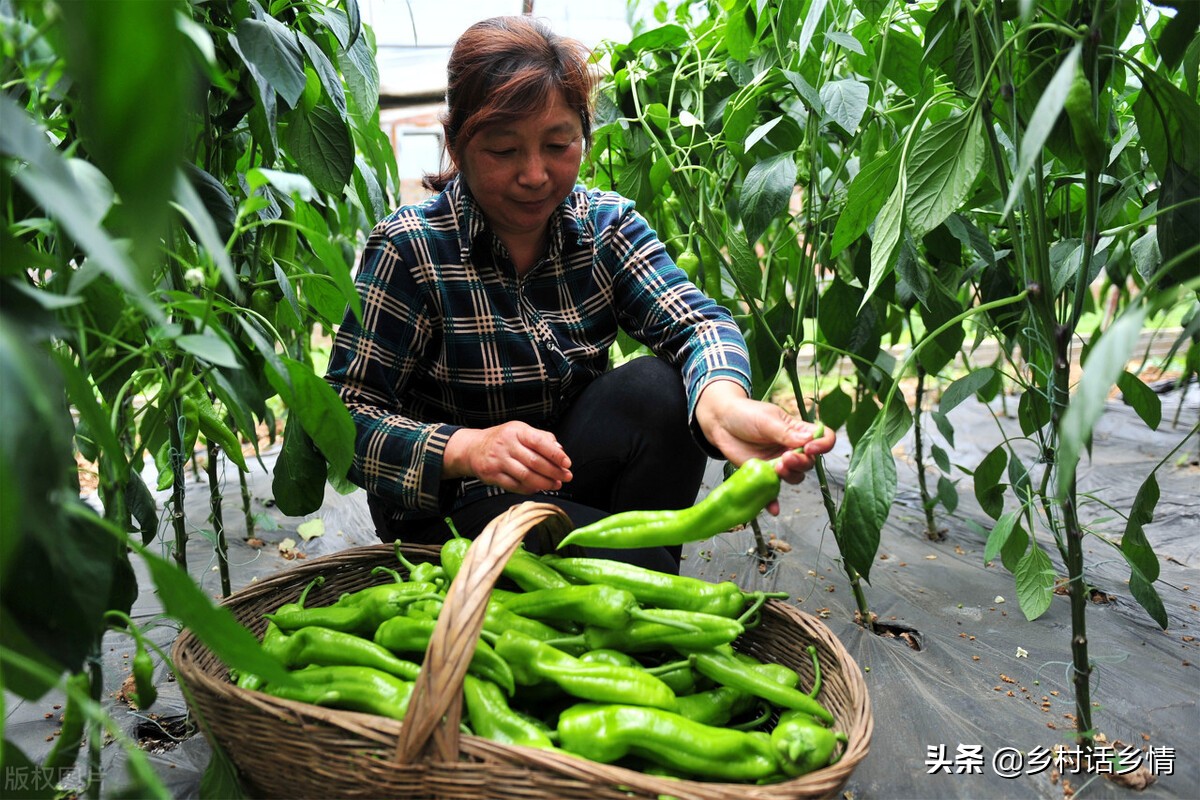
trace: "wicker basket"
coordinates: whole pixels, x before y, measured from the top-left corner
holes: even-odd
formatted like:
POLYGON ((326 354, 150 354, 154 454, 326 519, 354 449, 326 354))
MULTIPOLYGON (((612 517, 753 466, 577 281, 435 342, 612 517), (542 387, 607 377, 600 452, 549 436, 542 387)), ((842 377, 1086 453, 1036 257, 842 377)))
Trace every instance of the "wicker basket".
MULTIPOLYGON (((836 764, 795 779, 763 786, 675 780, 577 758, 565 753, 503 744, 460 733, 461 686, 472 649, 481 629, 488 596, 509 556, 528 533, 561 537, 570 523, 554 505, 527 502, 495 518, 475 542, 450 588, 403 724, 377 716, 298 703, 239 688, 229 681, 227 668, 187 629, 173 647, 173 660, 209 733, 237 766, 246 788, 259 796, 298 798, 364 797, 521 798, 536 800, 627 798, 809 798, 834 796, 867 753, 874 722, 862 673, 844 647, 821 621, 781 602, 767 601, 762 623, 734 643, 738 650, 797 669, 808 684, 814 678, 806 646, 817 645, 824 680, 819 699, 835 716, 838 729, 848 733, 848 743, 836 764)), ((311 561, 232 595, 225 603, 239 621, 260 635, 265 625, 261 615, 295 599, 313 576, 325 575, 325 584, 310 594, 310 605, 332 602, 341 594, 382 580, 369 574, 372 566, 396 564, 392 546, 380 545, 353 549, 311 561)), ((437 547, 405 546, 402 551, 412 562, 437 561, 437 547)))

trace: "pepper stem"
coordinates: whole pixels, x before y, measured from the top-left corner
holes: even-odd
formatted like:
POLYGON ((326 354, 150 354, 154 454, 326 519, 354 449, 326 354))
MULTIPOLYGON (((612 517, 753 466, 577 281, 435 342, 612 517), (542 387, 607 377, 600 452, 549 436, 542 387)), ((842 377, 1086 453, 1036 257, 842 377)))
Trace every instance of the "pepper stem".
POLYGON ((810 645, 806 648, 812 660, 814 671, 814 683, 812 689, 808 692, 809 696, 815 699, 820 691, 822 683, 821 671, 818 656, 817 649, 814 645, 810 645))
POLYGON ((296 602, 297 607, 304 608, 308 595, 312 589, 323 585, 325 581, 325 577, 322 575, 318 575, 312 579, 304 589, 296 602))
MULTIPOLYGON (((388 567, 380 565, 375 567, 371 570, 371 575, 376 575, 385 573, 391 575, 394 579, 396 583, 404 583, 404 580, 397 571, 388 567)), ((410 572, 414 565, 408 563, 400 556, 402 562, 410 572)))

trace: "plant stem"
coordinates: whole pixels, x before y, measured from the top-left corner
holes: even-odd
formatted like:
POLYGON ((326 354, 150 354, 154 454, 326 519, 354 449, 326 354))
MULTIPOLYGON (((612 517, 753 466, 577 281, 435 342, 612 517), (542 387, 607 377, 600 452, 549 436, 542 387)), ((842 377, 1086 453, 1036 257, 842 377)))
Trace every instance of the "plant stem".
POLYGON ((252 510, 252 499, 247 480, 246 473, 239 469, 238 474, 240 486, 243 511, 246 532, 245 539, 248 540, 254 537, 255 522, 252 510))
POLYGON ((915 448, 914 452, 921 502, 925 517, 926 531, 927 538, 933 541, 939 541, 943 538, 938 531, 934 513, 934 501, 930 496, 927 485, 922 432, 921 413, 924 394, 924 385, 926 374, 924 367, 918 362, 916 366, 916 384, 913 419, 914 425, 915 448))
MULTIPOLYGON (((841 552, 845 551, 841 541, 837 524, 837 508, 830 489, 823 458, 818 456, 814 461, 814 471, 817 477, 823 504, 831 530, 841 552)), ((857 605, 861 625, 869 631, 874 632, 873 619, 862 584, 860 574, 842 557, 842 564, 857 605)), ((799 413, 805 421, 810 422, 812 416, 806 409, 803 393, 796 368, 795 359, 786 359, 785 368, 793 388, 799 413)))
POLYGON ((175 536, 175 543, 173 557, 180 568, 187 572, 187 554, 186 550, 188 538, 185 521, 184 503, 186 494, 185 483, 183 444, 180 426, 184 419, 180 400, 177 396, 172 402, 173 410, 173 418, 168 425, 168 434, 170 445, 169 464, 173 474, 171 496, 171 508, 170 517, 175 536))
POLYGON ((207 462, 206 469, 209 486, 211 520, 215 531, 219 571, 223 597, 227 597, 232 593, 228 561, 228 553, 223 520, 222 503, 222 494, 219 481, 219 466, 220 446, 210 440, 207 444, 207 462))

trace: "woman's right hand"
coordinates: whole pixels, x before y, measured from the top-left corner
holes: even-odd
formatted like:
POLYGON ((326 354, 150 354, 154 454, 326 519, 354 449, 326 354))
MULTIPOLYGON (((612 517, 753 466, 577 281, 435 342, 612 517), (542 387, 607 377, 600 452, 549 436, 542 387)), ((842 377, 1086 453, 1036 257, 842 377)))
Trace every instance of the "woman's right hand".
POLYGON ((462 428, 452 434, 447 443, 444 455, 443 478, 475 477, 483 482, 516 494, 530 494, 561 489, 572 477, 569 458, 553 434, 518 421, 514 421, 483 429, 462 428))

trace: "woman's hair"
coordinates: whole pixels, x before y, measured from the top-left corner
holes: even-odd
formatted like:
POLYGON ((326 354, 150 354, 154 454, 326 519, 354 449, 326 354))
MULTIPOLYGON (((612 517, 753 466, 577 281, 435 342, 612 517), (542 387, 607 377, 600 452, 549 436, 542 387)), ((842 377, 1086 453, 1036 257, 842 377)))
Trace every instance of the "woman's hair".
MULTIPOLYGON (((484 20, 473 25, 458 38, 448 61, 447 108, 441 117, 448 151, 458 150, 484 127, 520 118, 548 107, 552 95, 558 91, 568 105, 579 112, 585 143, 591 145, 591 93, 593 82, 588 69, 589 51, 578 41, 555 34, 544 21, 528 16, 503 16, 484 20)), ((425 175, 423 185, 434 191, 441 191, 458 172, 452 164, 443 172, 425 175)))

